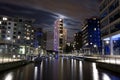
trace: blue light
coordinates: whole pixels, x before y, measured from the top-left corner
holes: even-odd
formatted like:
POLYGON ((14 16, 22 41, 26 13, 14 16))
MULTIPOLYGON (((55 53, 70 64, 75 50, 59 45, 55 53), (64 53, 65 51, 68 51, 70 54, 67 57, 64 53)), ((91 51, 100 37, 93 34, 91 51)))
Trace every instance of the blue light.
POLYGON ((118 34, 113 36, 112 35, 112 40, 116 40, 116 39, 120 38, 120 34, 118 34))
POLYGON ((110 40, 110 38, 104 38, 106 39, 102 39, 104 40, 107 41, 105 40, 110 40))
MULTIPOLYGON (((111 37, 113 41, 114 40, 118 40, 119 37, 120 39, 120 34, 116 34, 118 35, 115 35, 111 37)), ((110 40, 110 37, 102 39, 104 40, 107 41, 105 40, 110 40)))

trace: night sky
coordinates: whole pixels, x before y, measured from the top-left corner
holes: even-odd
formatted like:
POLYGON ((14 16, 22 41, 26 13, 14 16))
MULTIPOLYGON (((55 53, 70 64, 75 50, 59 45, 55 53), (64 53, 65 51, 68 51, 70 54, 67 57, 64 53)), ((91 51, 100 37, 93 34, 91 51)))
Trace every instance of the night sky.
POLYGON ((54 21, 59 18, 63 18, 65 23, 64 24, 64 28, 65 26, 68 30, 69 40, 73 39, 72 38, 73 33, 80 31, 80 29, 82 25, 85 18, 88 18, 94 16, 98 16, 99 9, 98 9, 100 1, 101 0, 0 0, 0 15, 17 16, 25 17, 27 18, 31 18, 36 20, 35 24, 40 24, 38 25, 46 30, 51 31, 53 30, 54 21))

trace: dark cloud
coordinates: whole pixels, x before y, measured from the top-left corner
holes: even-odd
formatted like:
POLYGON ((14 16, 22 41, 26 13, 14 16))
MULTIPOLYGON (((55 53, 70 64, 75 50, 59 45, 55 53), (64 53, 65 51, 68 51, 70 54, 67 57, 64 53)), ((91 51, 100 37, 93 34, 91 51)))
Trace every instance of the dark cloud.
POLYGON ((69 17, 80 20, 81 22, 81 18, 83 20, 84 18, 89 17, 93 15, 97 15, 98 11, 98 1, 100 0, 51 0, 53 1, 49 0, 11 0, 13 1, 5 0, 0 0, 3 2, 13 3, 14 4, 18 4, 22 6, 28 6, 33 7, 38 9, 43 10, 49 11, 54 13, 58 13, 66 16, 69 17))

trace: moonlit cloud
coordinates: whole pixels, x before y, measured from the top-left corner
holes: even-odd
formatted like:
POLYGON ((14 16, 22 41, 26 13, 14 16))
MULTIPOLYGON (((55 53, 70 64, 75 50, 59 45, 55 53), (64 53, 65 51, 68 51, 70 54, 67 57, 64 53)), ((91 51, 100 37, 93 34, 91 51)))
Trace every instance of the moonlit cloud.
POLYGON ((64 17, 65 26, 68 30, 70 34, 73 34, 76 30, 76 32, 80 30, 83 23, 84 19, 94 16, 97 16, 99 11, 98 10, 99 1, 102 1, 100 0, 51 0, 53 1, 49 0, 0 0, 0 15, 4 15, 17 16, 21 16, 36 19, 35 25, 36 24, 38 24, 44 28, 48 28, 49 31, 49 28, 53 28, 54 22, 57 19, 62 17, 63 19, 64 17))

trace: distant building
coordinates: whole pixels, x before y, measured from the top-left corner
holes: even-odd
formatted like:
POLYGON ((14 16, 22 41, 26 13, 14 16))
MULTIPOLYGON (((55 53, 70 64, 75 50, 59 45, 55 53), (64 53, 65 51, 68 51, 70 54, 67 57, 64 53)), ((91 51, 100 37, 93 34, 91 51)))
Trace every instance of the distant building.
POLYGON ((90 53, 90 52, 96 54, 99 52, 100 54, 101 50, 101 44, 100 29, 100 23, 98 18, 94 17, 93 18, 87 19, 86 19, 82 28, 82 37, 83 45, 83 49, 89 50, 89 55, 90 53))
POLYGON ((82 32, 78 32, 74 34, 74 50, 80 50, 82 47, 82 32))
POLYGON ((102 45, 103 50, 103 54, 108 55, 120 55, 120 0, 102 0, 101 4, 100 2, 100 8, 99 6, 100 10, 100 16, 101 20, 100 21, 101 25, 101 29, 102 43, 103 47, 102 45))
POLYGON ((46 50, 53 51, 54 49, 54 32, 50 31, 47 31, 47 37, 46 46, 46 50))

